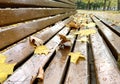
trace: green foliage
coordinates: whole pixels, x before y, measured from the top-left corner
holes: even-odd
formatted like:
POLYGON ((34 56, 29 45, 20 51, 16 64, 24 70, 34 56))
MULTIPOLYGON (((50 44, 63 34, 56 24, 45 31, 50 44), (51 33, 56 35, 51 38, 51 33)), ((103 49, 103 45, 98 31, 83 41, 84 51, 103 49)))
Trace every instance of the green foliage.
MULTIPOLYGON (((91 10, 98 10, 99 9, 99 10, 102 10, 103 7, 104 6, 104 2, 105 0, 76 0, 77 6, 78 9, 91 9, 91 10), (90 3, 87 2, 90 1, 90 3), (90 5, 88 6, 88 5, 90 5), (88 8, 89 7, 89 8, 88 8)), ((113 9, 113 8, 117 8, 117 0, 106 0, 106 7, 105 8, 106 8, 106 10, 113 9)))

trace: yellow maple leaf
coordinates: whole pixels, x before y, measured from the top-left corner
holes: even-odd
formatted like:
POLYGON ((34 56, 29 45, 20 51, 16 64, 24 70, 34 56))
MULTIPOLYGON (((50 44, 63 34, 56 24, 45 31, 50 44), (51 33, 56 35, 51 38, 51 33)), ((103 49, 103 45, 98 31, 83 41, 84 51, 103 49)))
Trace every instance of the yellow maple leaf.
POLYGON ((5 63, 6 57, 4 55, 0 54, 0 83, 4 82, 7 78, 7 76, 13 73, 13 69, 16 63, 12 64, 5 63))
POLYGON ((42 45, 37 47, 36 48, 34 52, 36 54, 41 54, 39 55, 43 54, 47 55, 49 52, 49 50, 46 46, 42 45))
POLYGON ((4 63, 6 59, 6 57, 4 55, 0 54, 0 63, 4 63))
POLYGON ((95 23, 91 22, 87 24, 87 27, 95 27, 97 25, 95 23))
POLYGON ((70 62, 71 60, 71 62, 76 64, 80 57, 81 58, 85 59, 85 57, 79 52, 71 52, 70 51, 69 56, 71 56, 70 62))
POLYGON ((77 32, 73 33, 76 34, 80 34, 82 36, 88 36, 88 35, 96 33, 96 30, 94 29, 84 29, 86 30, 81 30, 77 32))
POLYGON ((89 42, 87 37, 83 37, 79 39, 76 41, 85 42, 89 42))
POLYGON ((72 35, 67 35, 66 38, 68 39, 72 39, 76 36, 72 35))
POLYGON ((6 79, 8 75, 5 73, 0 73, 0 83, 3 83, 6 79))

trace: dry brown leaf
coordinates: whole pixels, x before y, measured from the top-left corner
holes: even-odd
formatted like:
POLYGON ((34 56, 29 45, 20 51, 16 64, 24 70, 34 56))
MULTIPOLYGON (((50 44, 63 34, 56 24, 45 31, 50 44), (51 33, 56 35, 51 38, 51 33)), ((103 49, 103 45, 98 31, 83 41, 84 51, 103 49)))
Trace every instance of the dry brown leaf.
POLYGON ((37 77, 38 79, 43 80, 44 78, 44 71, 42 67, 40 67, 38 73, 37 77))
POLYGON ((37 46, 43 45, 44 42, 40 39, 36 37, 32 36, 28 38, 30 39, 29 40, 31 44, 32 45, 36 47, 37 46))
POLYGON ((111 24, 111 26, 116 26, 116 24, 111 24))
POLYGON ((60 39, 62 44, 66 42, 70 41, 67 37, 61 34, 59 34, 60 39))
POLYGON ((68 23, 67 26, 68 27, 70 27, 72 29, 78 29, 79 27, 78 23, 77 25, 76 22, 72 21, 68 23))

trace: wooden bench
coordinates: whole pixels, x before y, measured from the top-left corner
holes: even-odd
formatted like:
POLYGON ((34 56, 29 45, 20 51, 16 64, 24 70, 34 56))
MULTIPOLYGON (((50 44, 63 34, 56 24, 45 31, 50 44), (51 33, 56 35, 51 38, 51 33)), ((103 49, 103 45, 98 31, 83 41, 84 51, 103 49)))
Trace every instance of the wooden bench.
MULTIPOLYGON (((35 72, 32 73, 31 74, 31 77, 29 73, 30 79, 31 80, 27 80, 24 82, 22 81, 18 83, 21 83, 26 84, 26 81, 28 84, 31 82, 32 78, 31 78, 33 75, 37 75, 39 67, 40 67, 41 63, 45 63, 41 65, 43 66, 50 59, 56 48, 59 44, 60 40, 59 40, 57 35, 60 33, 61 34, 67 34, 68 31, 69 33, 69 28, 66 28, 65 25, 73 19, 68 17, 75 14, 76 12, 75 7, 76 9, 75 3, 72 2, 67 0, 63 1, 55 1, 45 0, 47 1, 41 0, 27 0, 21 1, 17 0, 12 1, 6 0, 1 0, 0 3, 0 8, 1 6, 0 13, 0 37, 0 53, 6 56, 7 58, 6 62, 9 63, 17 63, 15 67, 14 68, 15 72, 19 72, 19 69, 23 66, 26 66, 26 63, 30 60, 40 59, 36 62, 37 61, 33 61, 37 63, 35 72), (30 43, 29 38, 31 36, 33 36, 38 38, 42 40, 44 43, 52 48, 54 48, 51 50, 51 54, 49 54, 48 58, 44 58, 43 62, 38 61, 42 58, 39 59, 38 57, 34 58, 33 54, 34 48, 30 43), (58 39, 57 41, 53 41, 56 39, 58 39), (54 46, 49 46, 52 44, 54 46)), ((10 84, 11 83, 16 83, 16 77, 14 78, 12 82, 9 81, 10 84)), ((27 66, 31 66, 30 69, 31 67, 32 68, 31 64, 29 62, 27 66)), ((13 76, 9 77, 11 81, 11 77, 14 77, 14 74, 13 76)), ((22 76, 23 72, 18 78, 22 76)), ((21 78, 17 80, 19 81, 22 79, 21 78)), ((29 79, 26 75, 23 79, 27 77, 29 79)), ((7 80, 5 83, 7 83, 9 82, 7 80)), ((32 69, 31 69, 31 73, 32 72, 32 69)), ((26 67, 22 68, 25 69, 25 68, 26 67)))
POLYGON ((120 44, 120 38, 116 33, 106 26, 100 21, 96 18, 94 17, 92 17, 93 19, 96 23, 101 34, 107 43, 113 54, 118 61, 119 61, 120 53, 120 47, 119 42, 120 44))
POLYGON ((95 17, 98 19, 108 27, 118 35, 120 36, 120 27, 109 21, 104 18, 101 17, 97 15, 95 17))
MULTIPOLYGON (((9 63, 16 63, 13 74, 6 79, 4 83, 5 84, 87 84, 92 83, 99 84, 119 84, 120 80, 120 72, 118 68, 117 63, 119 64, 120 58, 120 46, 119 48, 120 39, 119 35, 108 26, 102 22, 101 18, 97 18, 95 16, 91 17, 87 14, 88 21, 86 22, 95 22, 97 26, 92 28, 96 30, 98 32, 96 33, 88 36, 89 40, 89 42, 81 42, 77 41, 82 37, 79 35, 75 35, 71 40, 72 45, 71 46, 67 46, 63 48, 58 49, 59 46, 61 42, 61 39, 59 38, 59 34, 65 35, 65 36, 69 35, 73 35, 73 30, 67 27, 66 24, 73 20, 73 18, 69 16, 76 14, 76 11, 75 0, 22 0, 24 1, 16 0, 0 0, 0 8, 1 6, 0 13, 1 13, 0 18, 0 51, 1 49, 0 54, 4 54, 7 58, 6 62, 9 63), (48 47, 50 50, 49 54, 45 56, 44 54, 40 55, 34 54, 34 50, 35 50, 34 46, 31 45, 29 38, 30 36, 36 37, 42 40, 44 45, 48 47), (85 56, 85 60, 81 60, 76 64, 71 63, 70 61, 71 57, 69 56, 69 52, 80 52, 85 56), (43 81, 38 80, 36 79, 40 67, 43 67, 44 71, 44 77, 43 81)), ((76 30, 77 31, 86 30, 86 26, 76 30)))

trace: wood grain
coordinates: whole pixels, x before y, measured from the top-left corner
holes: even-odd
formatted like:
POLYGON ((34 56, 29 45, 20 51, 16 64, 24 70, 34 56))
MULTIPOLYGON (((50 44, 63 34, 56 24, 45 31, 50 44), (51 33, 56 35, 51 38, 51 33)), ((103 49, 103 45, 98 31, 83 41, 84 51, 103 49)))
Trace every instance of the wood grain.
POLYGON ((50 16, 56 15, 57 14, 66 13, 72 11, 76 11, 73 9, 69 9, 63 8, 65 9, 61 8, 16 8, 12 9, 0 9, 0 24, 1 28, 3 26, 14 24, 20 22, 31 20, 45 17, 50 16))
POLYGON ((4 27, 4 28, 0 30, 0 40, 1 38, 0 43, 0 49, 1 49, 15 42, 20 40, 20 39, 24 38, 29 35, 38 31, 52 24, 54 24, 54 23, 59 21, 70 16, 71 15, 76 13, 74 12, 69 12, 71 13, 67 13, 58 15, 52 17, 42 18, 44 19, 39 19, 31 21, 25 23, 21 23, 14 25, 6 27, 4 27))
POLYGON ((98 32, 95 34, 90 36, 92 45, 92 47, 94 58, 95 65, 97 78, 98 80, 98 84, 119 84, 120 82, 120 72, 118 68, 114 58, 113 57, 111 53, 106 46, 103 40, 99 34, 98 32))
MULTIPOLYGON (((11 76, 6 80, 4 84, 13 83, 26 84, 30 84, 31 80, 33 80, 33 77, 36 77, 38 72, 39 67, 43 67, 50 58, 54 52, 61 41, 58 35, 55 36, 46 44, 47 48, 51 49, 50 50, 50 52, 47 56, 43 55, 34 55, 24 64, 15 71, 12 76, 11 76)), ((63 34, 63 35, 67 34, 67 33, 69 30, 69 28, 65 28, 59 32, 59 34, 63 34)))

